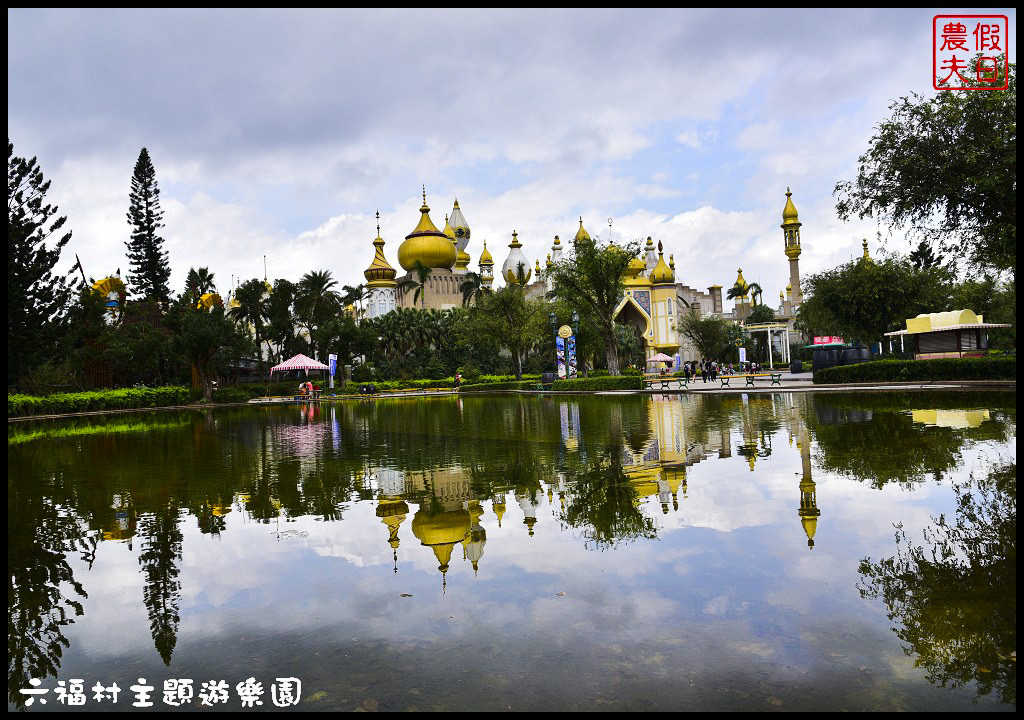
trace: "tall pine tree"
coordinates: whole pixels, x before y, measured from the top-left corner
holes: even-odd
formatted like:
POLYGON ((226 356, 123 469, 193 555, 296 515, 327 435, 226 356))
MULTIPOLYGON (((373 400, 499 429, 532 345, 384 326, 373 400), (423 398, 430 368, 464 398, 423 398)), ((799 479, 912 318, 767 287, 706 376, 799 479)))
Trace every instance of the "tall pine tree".
POLYGON ((147 149, 143 148, 136 163, 131 183, 130 206, 127 218, 132 228, 131 237, 127 244, 130 272, 128 276, 128 286, 137 298, 158 302, 162 307, 167 305, 169 298, 169 281, 170 271, 168 253, 162 249, 164 239, 157 233, 162 226, 163 212, 160 207, 159 198, 160 193, 155 176, 155 171, 147 149))
POLYGON ((57 353, 56 345, 63 332, 73 290, 63 277, 54 277, 52 271, 71 235, 70 230, 58 238, 52 248, 45 243, 65 225, 66 216, 56 217, 57 208, 43 203, 51 182, 45 180, 35 157, 28 160, 13 155, 13 144, 8 140, 8 385, 15 383, 33 363, 48 359, 57 353))

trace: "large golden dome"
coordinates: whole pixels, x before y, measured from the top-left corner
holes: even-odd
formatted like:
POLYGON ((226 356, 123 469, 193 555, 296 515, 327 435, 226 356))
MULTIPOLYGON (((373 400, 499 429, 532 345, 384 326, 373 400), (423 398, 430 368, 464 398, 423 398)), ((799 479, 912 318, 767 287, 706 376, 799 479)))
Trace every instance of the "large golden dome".
POLYGON ((451 238, 448 237, 433 224, 428 215, 430 208, 427 206, 424 189, 423 204, 420 209, 421 217, 417 226, 407 237, 398 250, 398 258, 400 265, 406 270, 412 270, 417 259, 429 268, 451 269, 457 260, 457 249, 451 238))

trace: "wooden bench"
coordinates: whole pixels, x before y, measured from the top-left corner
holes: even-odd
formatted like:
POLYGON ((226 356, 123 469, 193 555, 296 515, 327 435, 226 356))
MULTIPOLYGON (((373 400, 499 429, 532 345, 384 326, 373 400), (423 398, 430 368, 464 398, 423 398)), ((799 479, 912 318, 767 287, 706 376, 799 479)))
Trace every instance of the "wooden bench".
POLYGON ((645 389, 655 389, 656 384, 660 386, 658 389, 664 390, 677 389, 681 389, 678 384, 681 383, 683 387, 687 387, 687 380, 683 377, 671 377, 645 379, 645 389), (673 389, 671 383, 678 383, 673 389))
POLYGON ((746 381, 745 386, 751 387, 755 386, 755 378, 768 377, 771 379, 771 385, 779 385, 781 388, 781 373, 758 373, 756 374, 726 375, 719 376, 721 383, 721 387, 729 387, 729 380, 743 377, 746 381))

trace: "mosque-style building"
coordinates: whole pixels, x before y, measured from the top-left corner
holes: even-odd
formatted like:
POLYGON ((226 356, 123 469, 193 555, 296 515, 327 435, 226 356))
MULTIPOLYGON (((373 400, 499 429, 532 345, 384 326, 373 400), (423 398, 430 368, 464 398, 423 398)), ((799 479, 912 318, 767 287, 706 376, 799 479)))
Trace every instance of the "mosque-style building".
MULTIPOLYGON (((431 220, 424 187, 419 221, 398 249, 398 262, 406 274, 400 276, 384 255, 384 240, 380 237, 379 214, 373 261, 364 272, 368 294, 365 318, 376 318, 399 308, 451 308, 463 305, 462 285, 470 269, 471 257, 467 251, 472 232, 457 199, 442 231, 431 220), (417 299, 416 289, 405 281, 419 282, 416 269, 421 265, 431 270, 417 299)), ((631 261, 625 280, 625 292, 616 310, 616 319, 636 326, 645 340, 648 359, 659 353, 674 357, 677 365, 700 357, 678 327, 681 316, 693 310, 704 316, 713 315, 742 323, 754 307, 747 293, 737 298, 731 314, 724 311, 721 285, 712 285, 702 292, 676 279, 674 256, 670 253, 666 262, 663 245, 648 238, 642 256, 631 261)), ((532 263, 524 253, 517 232, 513 231, 509 252, 499 271, 505 284, 521 284, 530 297, 542 297, 554 289, 551 269, 564 258, 562 240, 556 235, 543 266, 538 258, 532 263)), ((774 309, 777 321, 794 329, 796 311, 802 299, 799 274, 800 226, 797 211, 787 187, 782 226, 785 252, 791 276, 784 295, 780 291, 780 305, 774 309)), ((490 289, 495 281, 494 260, 484 240, 478 263, 481 286, 490 289)), ((581 218, 572 243, 590 239, 581 218)), ((738 270, 737 283, 746 287, 742 269, 738 270)))

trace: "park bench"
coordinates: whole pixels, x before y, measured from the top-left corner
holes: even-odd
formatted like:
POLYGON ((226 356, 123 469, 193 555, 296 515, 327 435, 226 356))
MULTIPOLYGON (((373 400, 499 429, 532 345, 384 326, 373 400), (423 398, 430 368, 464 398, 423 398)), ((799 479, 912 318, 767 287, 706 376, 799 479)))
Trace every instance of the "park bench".
POLYGON ((658 389, 663 390, 680 389, 679 383, 683 387, 687 387, 687 380, 683 377, 665 377, 663 378, 650 378, 645 380, 645 389, 658 389), (677 383, 673 388, 672 383, 677 383), (657 384, 658 388, 655 387, 657 384))
POLYGON ((753 387, 755 384, 755 378, 768 377, 771 379, 771 385, 779 385, 781 388, 781 373, 763 373, 751 374, 728 375, 723 375, 719 376, 721 383, 721 387, 729 387, 729 380, 743 377, 746 381, 745 386, 753 387))

